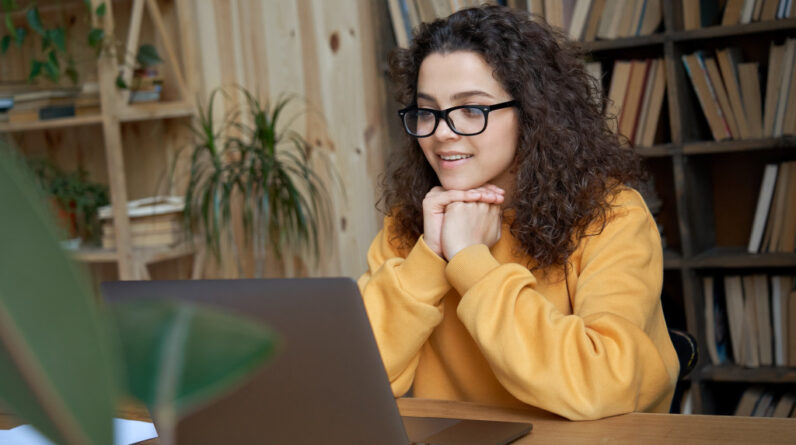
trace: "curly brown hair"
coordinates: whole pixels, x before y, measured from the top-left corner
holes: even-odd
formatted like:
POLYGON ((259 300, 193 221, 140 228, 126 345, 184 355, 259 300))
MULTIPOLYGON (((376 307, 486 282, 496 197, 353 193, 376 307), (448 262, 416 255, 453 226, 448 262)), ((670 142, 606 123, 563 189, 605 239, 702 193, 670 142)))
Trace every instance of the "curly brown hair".
MULTIPOLYGON (((418 73, 421 63, 430 54, 469 50, 478 54, 494 69, 494 76, 516 101, 520 125, 515 157, 516 185, 512 198, 515 215, 510 229, 525 254, 536 262, 534 269, 565 265, 582 237, 600 233, 605 224, 611 200, 625 185, 637 187, 644 175, 639 158, 632 150, 622 147, 618 138, 609 128, 602 112, 605 102, 598 82, 586 72, 579 47, 545 24, 533 20, 527 12, 499 6, 483 6, 459 11, 446 18, 418 26, 409 49, 395 49, 390 58, 391 75, 397 88, 396 99, 403 104, 414 104, 416 100, 418 73), (589 233, 589 227, 597 228, 589 233)), ((403 249, 411 246, 423 232, 422 203, 425 194, 440 183, 415 139, 407 136, 407 140, 390 158, 398 160, 387 167, 381 204, 394 221, 392 229, 403 249)))

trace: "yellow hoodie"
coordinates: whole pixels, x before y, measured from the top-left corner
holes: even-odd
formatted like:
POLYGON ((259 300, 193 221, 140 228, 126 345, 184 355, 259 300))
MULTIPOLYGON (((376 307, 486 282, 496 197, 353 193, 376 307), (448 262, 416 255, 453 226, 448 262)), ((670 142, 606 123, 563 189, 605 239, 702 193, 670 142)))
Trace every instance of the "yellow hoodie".
POLYGON ((517 243, 504 222, 501 239, 490 249, 480 244, 461 250, 449 263, 429 249, 421 236, 411 250, 404 254, 394 245, 390 218, 385 218, 384 225, 367 252, 369 269, 358 282, 395 397, 403 396, 413 385, 415 397, 468 401, 505 406, 532 405, 574 420, 593 419, 635 411, 668 412, 680 366, 670 340, 660 302, 662 279, 662 250, 658 230, 643 200, 635 190, 626 189, 617 196, 607 223, 600 235, 584 237, 569 260, 571 265, 565 281, 560 270, 530 273, 526 259, 514 255, 517 243))

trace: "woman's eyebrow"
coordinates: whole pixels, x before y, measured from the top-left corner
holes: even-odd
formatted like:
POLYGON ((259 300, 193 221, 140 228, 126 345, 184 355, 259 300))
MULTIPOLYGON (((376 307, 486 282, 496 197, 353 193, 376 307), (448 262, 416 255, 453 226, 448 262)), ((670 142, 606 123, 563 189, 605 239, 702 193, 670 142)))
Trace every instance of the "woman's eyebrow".
POLYGON ((466 91, 457 93, 451 96, 451 100, 459 100, 464 98, 468 98, 474 96, 482 96, 494 99, 494 96, 486 92, 478 90, 474 90, 470 91, 466 91))

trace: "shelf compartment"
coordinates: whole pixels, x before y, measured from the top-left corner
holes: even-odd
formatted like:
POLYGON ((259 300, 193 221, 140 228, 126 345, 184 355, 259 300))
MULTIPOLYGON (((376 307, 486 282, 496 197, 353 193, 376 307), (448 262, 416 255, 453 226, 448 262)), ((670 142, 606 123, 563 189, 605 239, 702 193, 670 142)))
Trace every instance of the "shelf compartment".
POLYGON ((654 145, 650 147, 635 147, 635 151, 642 157, 663 157, 670 156, 678 152, 681 147, 677 144, 670 143, 666 144, 662 144, 654 145))
POLYGON ((677 252, 673 250, 669 249, 663 249, 664 269, 678 269, 682 267, 683 263, 683 259, 681 255, 677 252))
POLYGON ((732 365, 717 366, 709 365, 702 368, 699 373, 701 379, 704 380, 718 382, 741 382, 764 383, 796 383, 796 368, 776 367, 745 368, 740 366, 732 365))
POLYGON ((796 18, 757 22, 727 26, 713 26, 694 30, 674 32, 667 37, 676 42, 683 41, 705 40, 709 39, 736 36, 740 36, 778 31, 787 31, 796 28, 796 18))
POLYGON ((610 40, 598 40, 586 42, 582 42, 583 48, 588 51, 594 53, 594 52, 609 51, 621 49, 635 48, 662 44, 665 40, 665 36, 662 32, 645 36, 639 36, 627 37, 610 40))
POLYGON ((785 136, 773 138, 755 139, 716 141, 709 141, 688 143, 684 144, 682 149, 683 153, 687 155, 740 152, 781 148, 796 147, 796 137, 792 136, 785 136))
POLYGON ((747 252, 745 247, 739 246, 733 246, 731 247, 714 247, 688 260, 687 263, 691 268, 740 268, 759 267, 763 268, 786 267, 796 267, 796 254, 792 253, 773 253, 751 254, 747 252))
POLYGON ((98 114, 44 120, 40 120, 31 122, 9 123, 8 122, 0 123, 0 132, 6 133, 39 130, 46 130, 56 128, 64 128, 69 127, 100 124, 102 121, 102 115, 98 114))
POLYGON ((133 104, 123 108, 118 115, 121 122, 130 122, 148 120, 174 118, 189 117, 195 115, 195 108, 193 104, 183 101, 174 101, 170 102, 161 102, 141 103, 133 104))
MULTIPOLYGON (((134 248, 133 253, 136 258, 146 264, 155 263, 185 256, 196 252, 196 244, 189 242, 185 242, 174 246, 165 246, 145 248, 134 248)), ((90 263, 100 263, 113 262, 117 261, 117 253, 115 249, 107 249, 99 247, 88 247, 68 251, 76 261, 90 263)))

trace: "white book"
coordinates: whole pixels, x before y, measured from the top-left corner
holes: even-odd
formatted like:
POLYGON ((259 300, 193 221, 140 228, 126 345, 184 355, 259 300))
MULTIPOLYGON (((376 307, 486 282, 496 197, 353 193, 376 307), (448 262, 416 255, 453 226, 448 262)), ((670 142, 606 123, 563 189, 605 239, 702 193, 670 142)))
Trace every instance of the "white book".
POLYGON ((760 366, 773 366, 772 342, 773 338, 772 331, 770 304, 770 298, 767 275, 762 274, 756 274, 752 276, 754 284, 754 297, 756 304, 757 326, 757 336, 760 366))
POLYGON ((742 8, 741 13, 740 23, 743 24, 750 23, 752 20, 753 11, 754 11, 755 0, 745 0, 742 8))
POLYGON ((570 25, 568 30, 568 34, 571 40, 576 41, 582 40, 590 10, 592 5, 592 0, 577 0, 574 9, 570 25))
POLYGON ((778 164, 767 164, 765 169, 753 222, 752 230, 748 246, 748 252, 753 254, 759 252, 760 246, 763 236, 775 186, 778 168, 778 164))

